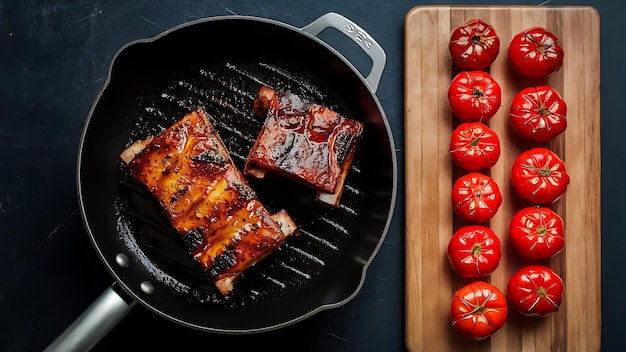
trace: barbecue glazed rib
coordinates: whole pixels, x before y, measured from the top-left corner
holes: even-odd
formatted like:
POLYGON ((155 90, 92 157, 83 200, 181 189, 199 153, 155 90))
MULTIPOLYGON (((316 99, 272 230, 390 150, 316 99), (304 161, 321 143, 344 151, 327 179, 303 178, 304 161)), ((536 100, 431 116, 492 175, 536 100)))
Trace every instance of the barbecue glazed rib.
POLYGON ((218 134, 201 108, 188 114, 155 137, 137 141, 119 156, 125 162, 132 175, 144 184, 160 203, 171 223, 186 242, 190 253, 212 277, 216 286, 222 294, 227 295, 232 291, 235 279, 247 269, 276 249, 289 237, 296 234, 296 226, 284 209, 273 215, 261 204, 241 173, 236 167, 218 134))
POLYGON ((259 91, 254 101, 253 109, 256 114, 266 119, 253 147, 247 156, 244 174, 262 179, 269 172, 300 182, 318 191, 317 200, 334 207, 338 206, 343 189, 345 178, 351 166, 357 144, 361 137, 364 123, 346 117, 326 107, 306 101, 291 93, 278 92, 264 85, 259 91))

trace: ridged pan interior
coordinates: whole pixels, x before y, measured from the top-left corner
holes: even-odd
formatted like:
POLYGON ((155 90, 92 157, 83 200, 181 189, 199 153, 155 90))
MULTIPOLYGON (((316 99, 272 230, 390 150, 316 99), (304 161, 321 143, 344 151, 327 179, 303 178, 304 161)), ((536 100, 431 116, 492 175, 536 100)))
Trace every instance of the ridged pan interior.
POLYGON ((228 333, 257 332, 280 327, 300 320, 320 310, 343 304, 356 294, 363 282, 366 268, 381 244, 388 226, 395 196, 395 163, 388 125, 378 103, 358 74, 331 50, 297 30, 273 21, 236 18, 204 22, 182 28, 154 41, 130 45, 119 53, 112 67, 111 78, 94 107, 84 133, 79 160, 79 186, 83 218, 96 250, 119 284, 146 307, 171 320, 198 329, 228 333), (155 135, 197 107, 204 107, 240 171, 264 121, 252 112, 253 97, 263 84, 279 91, 289 91, 352 118, 365 122, 364 134, 358 146, 339 206, 335 210, 314 202, 315 191, 274 176, 260 180, 248 178, 259 199, 272 213, 284 208, 299 226, 300 235, 290 239, 278 250, 250 269, 237 280, 233 294, 224 298, 214 287, 209 277, 189 255, 182 240, 172 228, 156 200, 126 170, 118 155, 133 141, 155 135), (242 30, 270 36, 280 42, 291 43, 289 55, 278 53, 264 43, 249 41, 243 48, 241 42, 250 38, 221 38, 191 57, 177 55, 209 32, 238 33, 242 30), (121 253, 132 258, 130 267, 118 267, 115 257, 121 253), (146 281, 155 286, 154 294, 146 294, 140 288, 146 281))
MULTIPOLYGON (((305 187, 271 175, 262 180, 247 178, 260 200, 272 213, 282 209, 287 210, 299 227, 299 236, 289 240, 279 250, 246 272, 237 282, 231 300, 243 306, 257 300, 280 296, 278 291, 306 284, 315 277, 342 247, 351 229, 358 227, 364 191, 361 189, 359 148, 346 182, 340 205, 336 210, 314 202, 316 192, 305 187)), ((252 112, 253 99, 260 86, 265 85, 277 90, 293 92, 307 99, 340 110, 311 84, 275 66, 263 63, 252 65, 227 63, 222 65, 195 69, 191 74, 173 82, 150 100, 137 115, 137 122, 131 132, 132 140, 142 139, 160 132, 190 111, 200 107, 204 108, 230 153, 238 169, 242 170, 248 153, 265 121, 252 112)), ((139 182, 124 171, 117 206, 123 220, 136 240, 136 245, 148 259, 167 275, 167 282, 173 282, 169 276, 180 282, 172 287, 191 291, 196 298, 218 303, 225 300, 212 285, 209 278, 185 250, 182 239, 169 224, 158 203, 139 182)))

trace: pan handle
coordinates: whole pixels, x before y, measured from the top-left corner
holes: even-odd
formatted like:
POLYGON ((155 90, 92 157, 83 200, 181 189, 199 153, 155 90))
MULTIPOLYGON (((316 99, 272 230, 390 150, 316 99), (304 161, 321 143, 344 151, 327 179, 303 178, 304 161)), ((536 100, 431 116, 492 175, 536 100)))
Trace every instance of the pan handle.
POLYGON ((372 68, 369 74, 365 79, 374 92, 376 92, 382 76, 384 67, 386 63, 386 54, 380 45, 368 34, 360 27, 350 20, 343 16, 334 12, 330 12, 320 17, 309 24, 300 29, 316 37, 325 29, 329 28, 333 28, 341 32, 360 46, 363 50, 372 60, 372 68))
POLYGON ((59 336, 43 351, 87 351, 94 347, 113 327, 127 315, 135 304, 135 300, 129 303, 116 291, 114 286, 110 286, 59 336))

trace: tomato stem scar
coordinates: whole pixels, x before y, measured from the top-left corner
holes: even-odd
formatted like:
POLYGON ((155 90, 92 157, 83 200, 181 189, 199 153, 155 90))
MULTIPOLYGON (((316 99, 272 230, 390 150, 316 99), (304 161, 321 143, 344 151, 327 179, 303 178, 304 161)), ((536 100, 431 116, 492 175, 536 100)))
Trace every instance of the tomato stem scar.
POLYGON ((522 167, 530 170, 538 172, 540 175, 541 176, 546 177, 551 175, 551 171, 548 167, 540 168, 530 165, 523 164, 522 167))
POLYGON ((482 250, 482 248, 480 244, 477 243, 472 246, 471 251, 474 256, 477 256, 481 254, 482 250))
POLYGON ((482 303, 478 304, 474 304, 473 309, 469 312, 463 315, 463 317, 466 317, 477 313, 479 314, 483 314, 486 304, 491 298, 494 292, 490 292, 489 294, 482 303))

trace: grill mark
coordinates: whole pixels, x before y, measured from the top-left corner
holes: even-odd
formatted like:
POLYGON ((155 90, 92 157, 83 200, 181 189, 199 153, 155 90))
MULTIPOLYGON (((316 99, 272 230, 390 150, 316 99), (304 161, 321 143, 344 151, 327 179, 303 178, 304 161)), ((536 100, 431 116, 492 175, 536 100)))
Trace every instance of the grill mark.
MULTIPOLYGON (((229 63, 224 64, 228 69, 237 74, 241 76, 246 78, 252 82, 254 82, 260 85, 263 85, 270 86, 271 83, 261 80, 258 76, 253 74, 246 70, 241 69, 237 66, 229 63)), ((262 67, 261 64, 260 67, 262 67)))
MULTIPOLYGON (((324 100, 324 94, 312 85, 305 82, 299 77, 294 76, 291 72, 276 66, 264 63, 260 63, 259 67, 272 74, 273 76, 282 78, 284 81, 293 86, 299 91, 298 95, 304 96, 309 98, 314 97, 314 100, 320 101, 324 100)), ((271 89, 275 87, 270 86, 271 89)))
POLYGON ((187 99, 184 99, 176 94, 172 94, 171 92, 165 92, 161 93, 160 98, 161 98, 168 102, 173 104, 177 107, 182 108, 182 110, 187 111, 193 110, 197 105, 187 99))
POLYGON ((334 244, 328 240, 315 235, 310 232, 306 231, 307 230, 300 229, 301 234, 309 237, 324 245, 330 249, 337 251, 340 249, 334 244))
POLYGON ((339 205, 339 209, 340 209, 351 215, 355 216, 358 215, 357 211, 352 208, 340 203, 339 205))
POLYGON ((153 106, 149 106, 144 109, 144 111, 150 114, 155 120, 160 120, 163 125, 170 124, 170 120, 160 109, 156 108, 153 106))
POLYGON ((309 260, 313 262, 315 262, 321 265, 324 265, 325 263, 323 260, 318 257, 313 255, 308 252, 307 251, 295 246, 291 245, 287 243, 286 245, 285 243, 285 248, 295 252, 299 255, 304 257, 309 260))
POLYGON ((286 284, 281 281, 280 280, 268 275, 261 273, 261 277, 262 277, 271 282, 275 284, 281 288, 281 289, 285 289, 286 288, 286 284))
POLYGON ((279 261, 276 262, 283 268, 305 279, 310 279, 311 277, 311 275, 304 272, 284 262, 279 260, 279 261))
MULTIPOLYGON (((212 82, 235 93, 236 95, 246 97, 250 99, 254 99, 254 95, 249 93, 249 91, 242 89, 238 88, 235 84, 230 84, 229 81, 224 79, 218 75, 216 71, 203 69, 199 69, 199 75, 208 79, 212 82)), ((264 85, 268 85, 268 83, 264 82, 257 78, 247 71, 242 70, 231 64, 227 63, 225 65, 226 68, 242 77, 247 79, 258 84, 259 86, 264 85)), ((240 82, 246 82, 244 79, 240 82)), ((245 87, 245 83, 241 85, 245 87)))
POLYGON ((340 232, 345 235, 349 234, 348 233, 348 230, 344 227, 338 223, 326 217, 320 217, 319 219, 330 225, 336 230, 339 232, 340 232))
POLYGON ((348 183, 347 182, 344 186, 344 192, 347 191, 355 195, 360 195, 361 193, 362 192, 358 189, 352 186, 348 183))
MULTIPOLYGON (((212 103, 217 106, 228 110, 232 113, 250 120, 253 120, 252 115, 243 110, 240 110, 236 105, 231 103, 228 98, 224 97, 223 92, 219 92, 215 90, 206 90, 199 87, 188 81, 179 81, 179 88, 184 88, 189 93, 193 95, 198 101, 198 102, 205 101, 212 103)), ((255 98, 247 94, 244 97, 251 101, 255 98)), ((237 89, 237 90, 233 92, 238 94, 242 91, 237 89)))

